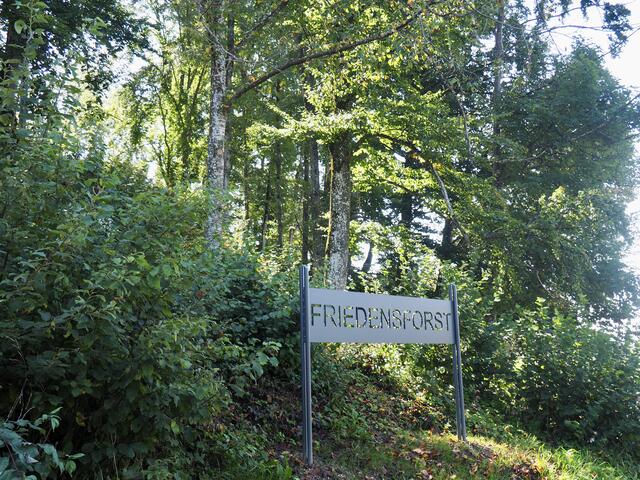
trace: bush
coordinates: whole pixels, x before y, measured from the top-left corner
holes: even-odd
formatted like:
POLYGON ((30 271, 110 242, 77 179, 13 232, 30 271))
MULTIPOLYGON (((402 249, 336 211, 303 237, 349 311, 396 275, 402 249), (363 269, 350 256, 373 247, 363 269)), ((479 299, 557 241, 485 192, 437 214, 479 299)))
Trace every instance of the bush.
MULTIPOLYGON (((297 284, 288 272, 274 272, 264 267, 257 258, 229 248, 209 253, 201 240, 202 199, 200 193, 173 193, 147 185, 141 173, 118 166, 96 169, 87 164, 62 173, 74 176, 76 190, 62 200, 44 223, 37 224, 8 215, 4 231, 14 240, 9 247, 0 290, 0 409, 7 411, 18 400, 32 415, 60 408, 61 427, 49 435, 49 442, 62 452, 81 452, 84 456, 78 459, 78 471, 81 476, 100 478, 117 469, 131 478, 151 467, 157 477, 159 465, 164 465, 179 477, 182 468, 185 472, 182 478, 195 478, 220 460, 212 457, 223 454, 214 445, 221 440, 214 427, 225 414, 233 395, 242 395, 248 385, 277 364, 281 345, 294 343, 291 302, 297 295, 286 290, 297 284)), ((31 185, 43 183, 50 173, 36 172, 44 178, 28 177, 31 185)), ((17 183, 2 195, 21 194, 21 186, 17 183)))
POLYGON ((638 344, 631 337, 621 338, 589 327, 576 325, 575 320, 562 316, 554 316, 546 321, 533 321, 532 314, 523 314, 518 321, 519 330, 514 338, 517 350, 513 371, 515 387, 522 406, 521 419, 556 438, 562 438, 603 448, 607 447, 622 451, 626 450, 637 455, 640 444, 640 362, 638 344))
POLYGON ((46 443, 49 434, 57 428, 59 424, 58 409, 49 414, 43 415, 33 422, 22 418, 12 421, 4 421, 0 426, 0 480, 16 480, 20 479, 35 480, 39 478, 58 478, 66 473, 73 474, 76 469, 76 459, 81 458, 82 454, 69 455, 61 456, 52 444, 46 443))

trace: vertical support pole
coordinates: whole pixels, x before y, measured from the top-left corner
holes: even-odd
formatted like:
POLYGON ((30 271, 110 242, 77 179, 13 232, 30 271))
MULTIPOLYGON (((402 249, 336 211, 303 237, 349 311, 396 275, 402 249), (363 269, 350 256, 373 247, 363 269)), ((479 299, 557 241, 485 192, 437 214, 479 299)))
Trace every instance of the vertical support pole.
POLYGON ((299 270, 300 280, 300 318, 301 338, 300 342, 301 346, 301 384, 303 415, 302 431, 303 443, 303 455, 305 463, 310 466, 313 462, 312 424, 311 395, 311 350, 308 331, 309 323, 308 313, 309 309, 308 302, 309 297, 308 293, 309 285, 309 270, 307 265, 301 265, 299 270))
POLYGON ((451 303, 453 322, 453 376, 455 393, 456 409, 456 428, 458 440, 467 441, 464 399, 464 394, 462 374, 459 319, 458 310, 457 289, 455 284, 450 284, 449 289, 449 296, 451 303))

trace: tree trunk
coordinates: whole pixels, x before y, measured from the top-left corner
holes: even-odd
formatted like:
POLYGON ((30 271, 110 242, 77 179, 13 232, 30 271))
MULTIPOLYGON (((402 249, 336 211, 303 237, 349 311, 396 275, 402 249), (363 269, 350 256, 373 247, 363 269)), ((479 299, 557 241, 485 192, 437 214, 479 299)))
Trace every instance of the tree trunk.
POLYGON ((243 165, 243 179, 244 215, 244 219, 247 225, 247 227, 251 232, 251 212, 250 210, 251 200, 249 180, 249 159, 245 158, 243 165))
MULTIPOLYGON (((325 252, 323 234, 321 222, 322 202, 322 198, 320 186, 319 151, 317 140, 311 137, 308 141, 308 163, 309 177, 307 183, 309 190, 309 221, 311 237, 311 257, 312 265, 317 268, 322 267, 325 252)), ((305 82, 311 89, 314 85, 314 79, 312 75, 308 73, 305 76, 305 82)), ((315 112, 314 106, 305 98, 305 108, 307 112, 311 113, 315 112)))
POLYGON ((282 249, 283 246, 284 218, 284 211, 282 189, 282 148, 281 143, 278 139, 274 146, 275 179, 274 186, 275 213, 277 230, 277 246, 282 249))
POLYGON ((209 35, 211 52, 210 67, 210 112, 209 135, 207 153, 207 163, 206 182, 209 193, 209 210, 206 222, 205 237, 211 248, 216 248, 219 244, 219 237, 222 230, 223 216, 222 196, 227 184, 225 158, 225 145, 228 109, 225 103, 227 90, 227 79, 228 55, 216 32, 222 32, 228 27, 222 8, 221 2, 215 2, 211 7, 209 35))
POLYGON ((442 233, 442 237, 441 244, 438 250, 439 250, 440 255, 443 259, 452 260, 454 255, 453 235, 454 225, 453 221, 447 217, 442 233))
POLYGON ((309 244, 310 216, 309 209, 311 188, 310 187, 309 162, 310 153, 307 149, 301 148, 303 168, 302 196, 303 200, 302 211, 302 233, 301 258, 302 264, 307 264, 309 260, 309 244))
POLYGON ((21 97, 18 92, 19 84, 13 76, 17 66, 19 66, 24 60, 24 51, 27 44, 27 37, 24 32, 18 33, 15 29, 15 24, 17 20, 21 18, 15 0, 4 0, 0 12, 1 17, 6 19, 7 27, 5 42, 0 59, 2 62, 2 68, 0 76, 4 88, 7 92, 4 99, 5 107, 0 113, 4 118, 8 117, 7 126, 13 137, 18 126, 18 110, 20 109, 21 97))
POLYGON ((310 203, 309 208, 311 232, 311 241, 312 247, 311 258, 313 266, 317 268, 322 267, 325 252, 322 226, 321 222, 322 206, 322 193, 320 189, 319 148, 316 139, 309 139, 309 173, 310 195, 310 203))
POLYGON ((371 268, 372 264, 373 257, 374 243, 371 239, 369 242, 368 251, 366 258, 363 264, 362 271, 363 273, 368 274, 371 268))
POLYGON ((411 229, 413 222, 414 215, 413 208, 413 197, 411 194, 407 193, 402 195, 401 200, 400 211, 401 217, 400 221, 403 226, 409 230, 411 229))
MULTIPOLYGON (((268 228, 268 223, 270 219, 271 186, 271 162, 268 167, 267 176, 267 180, 266 191, 264 201, 264 206, 261 230, 260 250, 264 251, 266 247, 268 228)), ((262 170, 264 171, 264 162, 262 170)))
MULTIPOLYGON (((505 18, 505 0, 499 0, 498 5, 498 15, 494 32, 493 66, 494 74, 493 82, 492 105, 494 110, 501 97, 502 89, 503 55, 504 55, 503 42, 503 26, 505 18)), ((494 129, 497 127, 497 123, 494 119, 494 129)))
POLYGON ((351 203, 351 175, 350 166, 353 153, 353 145, 350 132, 343 132, 329 147, 331 156, 330 163, 330 210, 328 244, 328 262, 327 281, 329 288, 338 289, 345 289, 347 284, 349 267, 349 230, 351 203))
MULTIPOLYGON (((235 22, 233 14, 230 14, 227 23, 227 45, 225 77, 225 88, 228 89, 231 84, 234 62, 234 51, 235 41, 234 30, 235 22)), ((230 176, 231 174, 231 120, 227 115, 226 119, 224 153, 224 170, 223 189, 227 191, 230 176)))
POLYGON ((492 169, 496 186, 500 186, 502 182, 502 169, 500 165, 501 148, 499 143, 500 127, 498 116, 499 105, 502 97, 502 85, 503 63, 504 50, 503 45, 503 26, 505 18, 505 4, 506 0, 499 0, 498 5, 498 15, 494 32, 493 68, 494 72, 493 85, 493 90, 491 98, 491 105, 493 116, 493 125, 492 125, 494 141, 494 145, 492 169))
MULTIPOLYGON (((400 223, 409 230, 411 230, 415 216, 415 202, 414 195, 408 191, 403 193, 400 199, 400 223)), ((419 160, 415 155, 406 155, 405 160, 405 168, 412 169, 422 168, 423 166, 419 160)))

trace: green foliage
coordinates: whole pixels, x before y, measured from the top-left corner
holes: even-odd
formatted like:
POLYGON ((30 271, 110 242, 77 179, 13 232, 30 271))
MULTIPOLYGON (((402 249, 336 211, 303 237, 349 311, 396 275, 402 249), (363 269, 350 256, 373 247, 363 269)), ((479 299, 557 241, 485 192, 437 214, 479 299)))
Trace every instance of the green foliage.
POLYGON ((194 5, 177 2, 152 2, 149 6, 153 26, 148 35, 158 44, 160 55, 148 50, 147 65, 129 79, 110 108, 117 115, 122 111, 125 115, 118 119, 118 133, 125 138, 128 149, 122 152, 128 157, 134 157, 136 152, 143 152, 157 163, 160 176, 169 188, 201 181, 203 177, 202 164, 198 159, 206 155, 206 103, 205 98, 208 75, 204 54, 204 36, 195 26, 200 16, 194 5), (179 34, 174 33, 174 23, 178 26, 179 34))
POLYGON ((78 472, 110 471, 115 467, 128 472, 141 471, 178 451, 183 453, 175 468, 189 468, 191 478, 213 461, 211 446, 220 440, 207 429, 211 418, 222 415, 234 395, 244 395, 246 389, 268 370, 278 365, 278 353, 291 331, 291 283, 287 274, 278 275, 263 269, 257 258, 232 251, 215 254, 204 252, 198 228, 202 202, 198 194, 174 195, 146 184, 140 173, 118 166, 99 168, 88 162, 69 171, 64 166, 52 172, 36 169, 3 191, 5 203, 14 195, 24 195, 25 184, 30 185, 29 200, 38 204, 51 186, 47 175, 69 175, 71 184, 62 197, 48 197, 53 207, 38 225, 19 222, 11 214, 5 222, 11 243, 2 281, 0 330, 3 385, 2 406, 7 409, 25 387, 21 398, 30 399, 27 407, 37 412, 61 407, 62 428, 51 434, 51 441, 64 451, 81 451, 78 472))
POLYGON ((65 473, 73 475, 77 467, 75 460, 81 458, 84 454, 61 455, 53 444, 46 443, 47 437, 60 425, 60 417, 56 414, 61 410, 58 408, 49 414, 43 415, 32 422, 23 418, 13 421, 4 421, 0 427, 0 441, 2 445, 0 452, 0 478, 4 480, 24 479, 33 480, 40 478, 61 478, 65 473), (33 442, 34 437, 43 441, 41 442, 33 442))
MULTIPOLYGON (((518 308, 510 315, 495 316, 493 309, 495 303, 501 300, 502 291, 495 291, 492 299, 486 293, 490 278, 485 274, 479 281, 463 266, 455 268, 445 263, 439 266, 444 281, 457 283, 459 294, 465 391, 468 402, 475 408, 488 409, 499 419, 497 424, 474 426, 473 415, 469 423, 472 429, 498 437, 505 423, 512 423, 552 439, 578 445, 588 445, 601 451, 612 449, 637 456, 640 409, 637 390, 640 383, 640 367, 637 338, 629 331, 623 329, 612 332, 586 325, 572 317, 552 312, 546 301, 540 298, 535 309, 518 308)), ((379 378, 391 379, 393 384, 411 388, 415 395, 436 406, 433 418, 444 428, 447 419, 453 418, 451 380, 451 359, 449 349, 438 346, 386 345, 341 347, 342 355, 355 367, 362 368, 379 378)), ((376 280, 384 284, 389 271, 381 270, 376 280)))
MULTIPOLYGON (((640 426, 640 406, 638 402, 638 386, 640 378, 640 363, 638 359, 637 342, 630 336, 621 338, 586 327, 576 326, 574 320, 561 316, 550 316, 543 310, 536 312, 523 312, 515 322, 515 327, 499 327, 512 351, 514 391, 518 393, 512 403, 521 404, 520 417, 523 423, 548 433, 557 438, 565 438, 581 444, 590 444, 600 448, 610 447, 637 455, 640 426)), ((505 412, 513 406, 504 405, 505 412)))
MULTIPOLYGON (((474 475, 478 470, 502 479, 530 472, 562 478, 632 478, 634 467, 617 469, 596 456, 611 451, 630 464, 638 461, 640 423, 638 339, 619 327, 639 304, 638 280, 626 271, 620 257, 632 238, 625 207, 639 181, 632 140, 640 124, 638 101, 603 68, 601 52, 578 42, 570 55, 551 57, 543 32, 553 15, 567 13, 569 1, 541 2, 533 13, 521 2, 438 2, 389 37, 381 34, 413 16, 422 2, 277 2, 226 2, 231 70, 227 96, 279 63, 371 35, 381 38, 274 74, 273 79, 227 105, 230 189, 224 200, 230 231, 215 248, 203 241, 203 222, 213 202, 199 182, 204 178, 212 43, 196 1, 152 1, 136 3, 154 18, 143 65, 102 106, 100 94, 114 77, 109 61, 118 51, 147 44, 138 36, 146 27, 125 1, 4 1, 0 21, 5 33, 0 78, 0 412, 8 412, 0 428, 0 478, 203 478, 292 480, 299 471, 297 409, 298 353, 296 264, 314 248, 313 284, 323 284, 322 245, 331 184, 329 144, 339 136, 354 146, 350 250, 352 288, 369 292, 445 298, 448 283, 458 284, 462 327, 464 379, 471 431, 514 444, 516 453, 485 439, 461 449, 447 439, 418 432, 451 432, 453 415, 450 350, 442 346, 346 346, 314 348, 315 419, 325 454, 335 453, 348 478, 374 474, 397 478, 435 477, 474 475), (502 59, 489 50, 501 4, 506 5, 502 59), (565 445, 553 451, 522 430, 565 445), (272 383, 288 394, 280 405, 272 403, 272 383), (157 168, 166 189, 151 179, 150 162, 157 168), (370 248, 372 261, 359 263, 370 248)), ((627 7, 602 4, 604 22, 618 41, 628 32, 627 7)))
MULTIPOLYGON (((108 67, 112 56, 128 47, 139 48, 148 45, 143 35, 144 22, 138 21, 129 7, 123 2, 94 0, 88 1, 80 0, 70 3, 63 0, 33 0, 19 1, 11 0, 3 3, 2 15, 0 21, 3 31, 14 30, 17 36, 9 32, 9 39, 0 50, 0 56, 6 69, 12 63, 20 64, 24 59, 32 61, 39 67, 29 74, 38 76, 42 81, 59 67, 58 57, 62 55, 79 58, 85 74, 85 81, 95 91, 103 90, 114 78, 112 70, 108 67), (30 49, 28 44, 34 40, 33 35, 37 36, 36 49, 30 49)), ((46 95, 46 88, 37 88, 35 94, 46 95)), ((39 87, 45 87, 47 82, 43 82, 39 87)))

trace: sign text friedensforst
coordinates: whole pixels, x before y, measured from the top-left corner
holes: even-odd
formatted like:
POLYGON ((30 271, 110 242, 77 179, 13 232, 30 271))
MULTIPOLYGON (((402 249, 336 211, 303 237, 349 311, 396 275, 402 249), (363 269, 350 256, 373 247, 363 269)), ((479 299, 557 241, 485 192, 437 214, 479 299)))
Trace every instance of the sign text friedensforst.
POLYGON ((395 343, 453 343, 452 313, 451 301, 348 292, 332 290, 310 288, 308 309, 309 327, 309 340, 313 342, 395 343))

